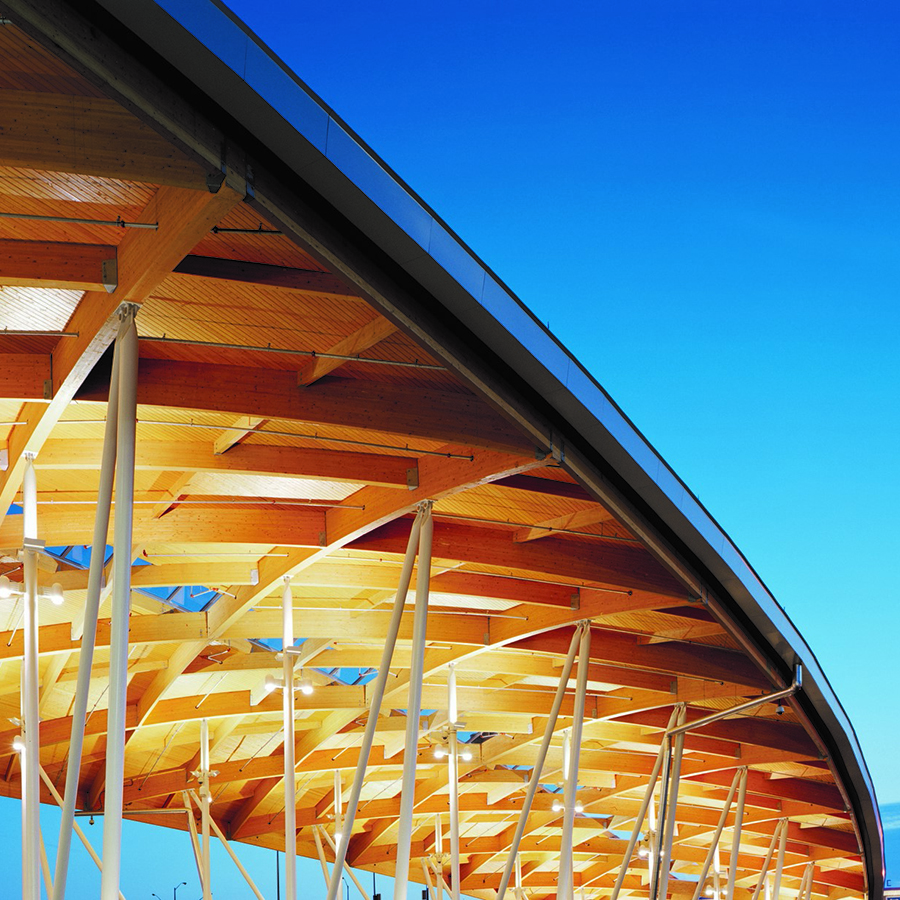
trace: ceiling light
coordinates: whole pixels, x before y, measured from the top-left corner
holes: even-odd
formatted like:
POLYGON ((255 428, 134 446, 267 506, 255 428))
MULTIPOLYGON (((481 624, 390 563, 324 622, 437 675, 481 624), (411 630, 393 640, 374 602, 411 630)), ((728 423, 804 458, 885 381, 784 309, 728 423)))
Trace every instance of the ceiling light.
POLYGON ((434 751, 434 756, 436 759, 440 759, 444 758, 447 754, 445 749, 441 747, 436 747, 434 751))
POLYGON ((62 587, 60 583, 56 582, 51 587, 49 591, 48 596, 52 603, 57 606, 61 606, 64 601, 64 596, 62 587))
POLYGON ((473 758, 473 753, 469 750, 463 750, 460 754, 460 758, 465 761, 471 761, 473 758))
POLYGON ((273 692, 279 686, 274 676, 268 673, 265 677, 264 686, 267 693, 273 692))
POLYGON ((13 750, 18 753, 22 753, 25 749, 25 745, 23 740, 21 736, 18 735, 13 739, 12 744, 13 750))
POLYGON ((5 575, 0 576, 0 599, 8 599, 11 595, 12 591, 10 579, 5 575))
POLYGON ((301 693, 308 696, 312 694, 314 689, 311 681, 307 677, 299 682, 299 689, 301 693))
POLYGON ((557 812, 561 811, 563 808, 562 804, 558 800, 554 800, 552 807, 552 811, 557 812))

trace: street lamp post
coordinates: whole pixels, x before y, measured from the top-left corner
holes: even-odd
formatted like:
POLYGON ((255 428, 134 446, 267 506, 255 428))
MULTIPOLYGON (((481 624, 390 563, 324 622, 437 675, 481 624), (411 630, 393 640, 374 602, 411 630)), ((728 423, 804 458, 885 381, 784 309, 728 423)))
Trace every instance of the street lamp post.
POLYGON ((181 886, 185 886, 187 882, 181 882, 180 884, 176 885, 173 889, 173 900, 177 900, 177 891, 181 886))

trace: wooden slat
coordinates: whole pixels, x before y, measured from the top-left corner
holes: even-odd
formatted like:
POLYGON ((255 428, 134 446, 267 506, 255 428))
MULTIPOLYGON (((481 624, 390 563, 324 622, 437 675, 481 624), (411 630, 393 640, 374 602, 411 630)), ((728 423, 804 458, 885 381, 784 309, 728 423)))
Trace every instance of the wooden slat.
POLYGON ((0 95, 0 165, 76 173, 185 188, 205 189, 205 171, 117 103, 107 99, 22 91, 2 91, 0 95))
POLYGON ((105 290, 102 276, 103 261, 116 260, 116 247, 110 245, 31 241, 1 239, 0 244, 0 284, 5 285, 100 291, 105 290))
POLYGON ((170 273, 172 268, 220 218, 240 200, 240 196, 224 185, 218 194, 174 188, 160 188, 142 216, 143 220, 158 222, 158 230, 134 230, 125 235, 118 249, 118 288, 111 294, 90 291, 84 295, 67 326, 68 330, 79 333, 77 338, 62 338, 53 353, 52 400, 46 404, 28 403, 23 408, 21 417, 28 425, 14 429, 9 444, 9 467, 0 477, 0 517, 5 514, 24 474, 24 452, 37 453, 80 387, 115 336, 117 326, 115 312, 123 301, 139 303, 170 273))

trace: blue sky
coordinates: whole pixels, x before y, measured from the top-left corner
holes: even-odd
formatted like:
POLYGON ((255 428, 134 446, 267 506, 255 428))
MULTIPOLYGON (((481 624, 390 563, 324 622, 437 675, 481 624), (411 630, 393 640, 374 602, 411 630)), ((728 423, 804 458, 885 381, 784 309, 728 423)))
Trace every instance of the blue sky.
POLYGON ((900 802, 900 781, 894 761, 900 726, 882 702, 897 684, 892 665, 900 616, 894 567, 897 537, 900 352, 900 183, 896 171, 900 148, 900 5, 884 3, 774 2, 568 2, 553 11, 538 2, 331 4, 232 0, 230 6, 428 202, 586 365, 728 531, 807 638, 856 727, 883 804, 900 802))
MULTIPOLYGON (((896 577, 900 365, 900 182, 896 173, 900 147, 900 6, 891 3, 779 2, 772 0, 565 3, 553 10, 538 2, 331 4, 233 0, 230 6, 428 202, 588 367, 731 535, 808 640, 854 723, 883 806, 900 803, 895 749, 900 743, 900 717, 885 704, 899 686, 893 663, 900 622, 896 577)), ((900 835, 900 805, 887 808, 893 841, 900 835)), ((900 880, 900 854, 889 849, 889 874, 900 880)))
MULTIPOLYGON (((900 4, 832 2, 598 0, 550 7, 544 2, 318 3, 231 0, 229 5, 429 203, 587 366, 731 535, 809 641, 855 726, 891 828, 888 839, 900 837, 900 777, 894 759, 900 736, 894 656, 900 624, 897 579, 900 340, 900 183, 896 161, 900 158, 900 4)), ((145 889, 168 899, 177 866, 166 865, 145 889)), ((888 875, 900 881, 900 854, 888 851, 888 875)), ((179 834, 173 846, 184 847, 183 877, 191 882, 187 840, 179 834)), ((259 860, 261 876, 275 864, 269 852, 259 860)), ((142 846, 144 831, 134 831, 132 848, 142 846)))

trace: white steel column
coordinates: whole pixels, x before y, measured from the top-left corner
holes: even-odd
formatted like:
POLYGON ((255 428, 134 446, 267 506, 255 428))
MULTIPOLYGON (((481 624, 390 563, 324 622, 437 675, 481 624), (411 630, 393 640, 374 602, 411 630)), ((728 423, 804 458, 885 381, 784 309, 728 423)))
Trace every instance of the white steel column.
MULTIPOLYGON (((209 820, 212 829, 244 878, 251 890, 258 900, 264 900, 263 896, 242 864, 232 848, 229 842, 213 818, 211 816, 209 820)), ((193 791, 189 791, 188 796, 198 809, 203 809, 199 796, 193 791)))
POLYGON ((335 852, 336 862, 328 887, 327 900, 336 900, 340 884, 340 871, 344 864, 376 729, 396 641, 408 592, 417 550, 423 513, 420 507, 412 526, 390 621, 378 673, 373 685, 368 717, 359 754, 357 767, 345 815, 345 826, 335 852))
POLYGON ((788 823, 786 819, 782 819, 782 830, 779 843, 773 887, 772 900, 780 900, 780 894, 788 828, 788 823))
POLYGON ((36 481, 33 463, 34 455, 26 452, 23 491, 24 636, 24 650, 21 707, 25 748, 21 756, 22 776, 23 830, 23 876, 22 883, 24 900, 40 900, 40 773, 38 604, 37 563, 38 546, 36 481))
POLYGON ((91 676, 109 525, 115 469, 118 410, 118 368, 119 350, 117 342, 114 351, 95 520, 76 686, 72 712, 72 722, 66 773, 65 793, 62 807, 53 892, 53 900, 64 900, 81 764, 91 676))
MULTIPOLYGON (((614 888, 610 896, 610 900, 617 900, 619 893, 621 889, 639 837, 645 817, 648 817, 648 830, 650 838, 649 872, 652 885, 654 869, 653 864, 654 855, 658 861, 658 851, 655 847, 655 816, 653 808, 653 795, 665 755, 668 750, 668 741, 664 738, 659 750, 654 766, 649 777, 648 783, 643 800, 635 821, 632 832, 614 888)), ((677 718, 677 711, 673 709, 667 728, 673 727, 677 718)))
POLYGON ((296 811, 295 748, 294 694, 293 685, 293 656, 288 650, 294 645, 293 602, 289 576, 285 577, 282 601, 283 623, 283 682, 284 783, 285 875, 285 900, 296 900, 296 811))
POLYGON ((209 782, 210 775, 209 764, 209 742, 208 719, 202 718, 200 729, 200 765, 199 788, 201 819, 201 834, 202 838, 201 855, 203 875, 202 880, 203 900, 211 900, 212 895, 211 888, 210 831, 210 804, 211 800, 209 782))
POLYGON ((460 843, 459 820, 459 779, 457 723, 458 715, 456 673, 454 665, 450 663, 448 677, 448 717, 450 721, 448 773, 449 787, 450 825, 451 887, 451 900, 460 900, 459 882, 460 878, 460 843))
MULTIPOLYGON (((103 868, 102 863, 83 831, 77 823, 73 821, 73 831, 78 836, 97 868, 102 874, 103 868)), ((64 803, 63 797, 58 792, 55 786, 41 766, 40 773, 41 779, 59 807, 62 808, 64 803)), ((124 896, 120 890, 119 895, 119 900, 125 900, 124 896)), ((54 892, 56 888, 54 883, 54 892)))
POLYGON ((427 624, 433 524, 431 500, 423 504, 423 518, 420 531, 412 647, 403 771, 400 809, 398 817, 398 831, 394 894, 394 900, 407 900, 411 847, 418 737, 427 624))
POLYGON ((342 815, 343 809, 341 773, 339 769, 334 769, 334 776, 333 798, 334 818, 334 838, 336 842, 341 841, 343 826, 342 815))
MULTIPOLYGON (((672 849, 676 818, 677 802, 684 742, 684 731, 676 732, 669 784, 669 788, 666 801, 666 813, 665 820, 661 822, 663 841, 656 895, 652 900, 665 900, 670 869, 672 849)), ((682 705, 679 717, 679 726, 684 724, 686 716, 686 708, 682 705)))
POLYGON ((581 635, 580 624, 574 632, 564 664, 541 744, 538 751, 522 808, 504 869, 497 895, 497 900, 502 900, 508 887, 517 856, 520 843, 523 835, 549 747, 552 740, 561 705, 565 694, 581 635))
POLYGON ((573 719, 570 735, 570 745, 568 765, 565 775, 565 785, 562 836, 560 851, 559 876, 557 895, 558 900, 574 900, 574 874, 573 837, 576 797, 578 782, 580 751, 582 736, 587 682, 589 666, 591 634, 590 622, 583 622, 580 640, 573 719))
POLYGON ((748 770, 745 766, 742 773, 735 816, 731 850, 729 858, 729 868, 726 892, 726 900, 733 900, 740 847, 742 826, 748 778, 748 770))
POLYGON ((100 900, 117 900, 120 883, 126 700, 131 579, 132 517, 133 512, 138 342, 134 318, 138 307, 132 304, 124 304, 120 311, 118 409, 116 481, 117 512, 114 531, 113 590, 110 636, 110 661, 107 752, 105 781, 103 851, 104 868, 102 874, 100 900))
MULTIPOLYGON (((709 850, 700 871, 696 887, 693 896, 693 900, 699 900, 709 871, 710 865, 717 862, 718 846, 738 786, 743 780, 745 769, 741 768, 736 771, 713 836, 709 850)), ((716 884, 716 900, 721 900, 718 896, 718 884, 716 884)), ((716 865, 716 878, 718 878, 718 865, 716 865)))
POLYGON ((782 830, 786 824, 786 820, 779 820, 772 837, 768 850, 761 868, 760 879, 750 900, 757 900, 764 886, 767 894, 769 889, 767 879, 770 863, 776 847, 779 842, 782 830))
MULTIPOLYGON (((364 888, 349 865, 345 861, 343 865, 343 869, 359 891, 363 900, 372 900, 364 888)), ((336 844, 326 830, 322 827, 321 833, 333 851, 336 851, 336 844)))

